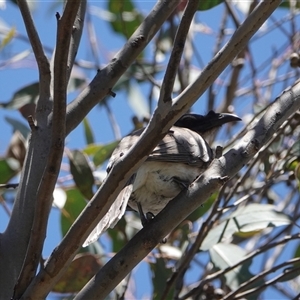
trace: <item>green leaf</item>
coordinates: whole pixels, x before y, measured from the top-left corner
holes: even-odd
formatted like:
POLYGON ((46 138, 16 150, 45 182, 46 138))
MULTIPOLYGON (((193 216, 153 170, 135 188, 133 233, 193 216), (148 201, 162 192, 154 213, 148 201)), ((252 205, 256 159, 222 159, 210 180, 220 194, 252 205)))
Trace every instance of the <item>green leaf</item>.
POLYGON ((193 222, 194 222, 203 216, 211 207, 215 201, 217 196, 218 196, 218 193, 215 193, 211 195, 207 201, 203 203, 203 204, 190 214, 188 218, 187 219, 193 222))
POLYGON ((113 229, 109 229, 108 228, 107 233, 111 239, 112 247, 112 251, 116 253, 122 249, 126 244, 128 242, 127 237, 125 233, 126 223, 125 219, 124 217, 119 220, 119 221, 113 229))
POLYGON ((115 19, 110 23, 114 31, 128 38, 131 36, 143 20, 142 16, 134 6, 133 2, 131 0, 121 1, 110 0, 108 3, 108 10, 115 15, 115 19))
POLYGON ((149 109, 146 98, 145 97, 141 90, 139 85, 135 82, 131 82, 133 83, 129 85, 128 94, 128 102, 131 108, 134 112, 139 118, 148 117, 149 119, 149 109))
POLYGON ((238 233, 242 235, 249 232, 251 236, 258 233, 262 230, 268 227, 276 227, 285 225, 289 225, 291 222, 290 218, 286 215, 280 212, 275 211, 275 207, 273 205, 263 204, 251 204, 244 207, 239 208, 227 217, 222 220, 219 225, 215 227, 209 232, 207 236, 204 240, 201 246, 201 250, 208 250, 214 245, 220 242, 222 238, 227 238, 233 235, 238 233))
POLYGON ((291 148, 290 152, 291 154, 296 156, 299 157, 300 157, 300 140, 298 141, 296 141, 291 148))
MULTIPOLYGON (((153 299, 160 299, 165 288, 168 280, 172 273, 172 270, 166 266, 167 262, 167 261, 162 258, 158 258, 155 263, 151 263, 150 266, 152 274, 153 292, 153 299)), ((172 298, 165 298, 168 299, 174 299, 172 298)), ((173 293, 169 293, 169 295, 171 294, 173 293)))
POLYGON ((207 0, 203 1, 199 1, 198 10, 202 11, 204 10, 208 10, 224 2, 224 0, 207 0))
POLYGON ((3 37, 0 44, 0 49, 4 48, 5 46, 9 44, 12 39, 14 38, 16 31, 15 27, 12 27, 3 37))
POLYGON ((28 126, 27 126, 23 123, 16 119, 9 117, 6 116, 5 119, 13 128, 13 132, 19 131, 25 139, 27 138, 30 132, 30 130, 28 126))
POLYGON ((53 288, 51 292, 62 293, 75 293, 80 291, 84 286, 99 270, 103 265, 99 259, 98 256, 87 253, 82 254, 78 254, 71 263, 68 267, 66 271, 53 288))
POLYGON ((71 76, 68 84, 68 93, 73 92, 82 87, 86 82, 85 78, 83 77, 75 76, 71 76))
POLYGON ((16 159, 10 158, 3 158, 1 159, 0 160, 0 183, 2 184, 6 183, 16 175, 17 175, 20 170, 20 165, 16 159))
POLYGON ((74 188, 66 191, 67 199, 63 209, 61 211, 61 225, 62 235, 64 236, 67 232, 78 216, 84 208, 86 206, 87 202, 86 201, 78 189, 74 188))
POLYGON ((94 142, 94 138, 93 134, 92 129, 89 122, 87 118, 84 118, 83 122, 85 137, 87 145, 88 144, 93 144, 94 142))
MULTIPOLYGON (((234 265, 242 260, 247 254, 245 250, 240 247, 236 245, 220 243, 213 246, 209 251, 212 262, 217 269, 223 270, 234 265)), ((249 269, 252 262, 253 261, 249 260, 225 274, 226 284, 231 290, 235 290, 243 283, 250 279, 254 276, 249 269)), ((252 288, 257 287, 262 285, 263 281, 261 280, 250 286, 252 288)), ((257 299, 257 294, 247 298, 249 300, 253 299, 257 299)))
POLYGON ((93 161, 96 167, 97 166, 101 165, 108 159, 109 159, 112 153, 116 147, 118 145, 119 141, 114 141, 114 142, 101 146, 99 146, 99 148, 97 152, 96 152, 94 156, 93 161))
MULTIPOLYGON (((279 7, 284 8, 288 8, 289 10, 290 6, 290 0, 284 0, 286 1, 282 1, 280 5, 279 6, 279 7)), ((300 8, 300 1, 298 0, 296 2, 296 8, 300 9, 298 8, 300 8)))
POLYGON ((87 199, 91 199, 94 193, 93 194, 94 177, 88 161, 88 157, 82 152, 78 150, 73 150, 75 151, 70 151, 68 154, 70 165, 70 170, 76 185, 80 191, 87 199))
POLYGON ((28 104, 35 104, 38 98, 39 94, 39 84, 40 83, 36 82, 20 89, 16 92, 15 92, 13 96, 10 100, 5 106, 6 108, 15 109, 19 109, 25 105, 28 104))
POLYGON ((139 231, 141 227, 141 223, 140 219, 137 215, 137 214, 132 213, 128 213, 123 216, 112 229, 108 228, 107 233, 111 239, 112 249, 112 251, 117 253, 119 251, 125 246, 128 241, 128 240, 132 239, 135 234, 139 231))

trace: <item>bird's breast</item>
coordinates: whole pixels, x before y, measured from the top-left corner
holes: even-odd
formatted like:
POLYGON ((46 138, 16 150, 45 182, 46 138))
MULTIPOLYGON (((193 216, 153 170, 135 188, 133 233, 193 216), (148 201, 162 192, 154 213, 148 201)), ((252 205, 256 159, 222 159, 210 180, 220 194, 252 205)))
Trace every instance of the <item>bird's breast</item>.
POLYGON ((176 196, 185 188, 201 173, 201 169, 194 166, 190 166, 185 164, 164 162, 146 161, 138 170, 133 187, 133 192, 128 203, 133 209, 137 210, 137 202, 139 202, 143 209, 144 213, 150 212, 155 215, 161 211, 167 204, 171 200, 176 196))

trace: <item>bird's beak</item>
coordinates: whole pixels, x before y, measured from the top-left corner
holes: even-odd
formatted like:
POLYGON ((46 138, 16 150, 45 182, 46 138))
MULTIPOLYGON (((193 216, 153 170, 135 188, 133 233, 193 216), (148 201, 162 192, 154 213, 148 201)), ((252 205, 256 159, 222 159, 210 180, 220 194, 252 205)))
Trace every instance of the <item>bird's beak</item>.
POLYGON ((226 123, 238 121, 239 121, 243 120, 237 116, 238 115, 227 113, 217 113, 216 116, 217 114, 216 118, 217 116, 216 122, 220 124, 220 126, 226 123))
POLYGON ((225 124, 231 122, 241 121, 241 118, 234 114, 226 113, 216 113, 212 111, 210 111, 201 121, 201 123, 199 123, 199 130, 200 132, 204 132, 212 130, 212 129, 220 127, 225 124))

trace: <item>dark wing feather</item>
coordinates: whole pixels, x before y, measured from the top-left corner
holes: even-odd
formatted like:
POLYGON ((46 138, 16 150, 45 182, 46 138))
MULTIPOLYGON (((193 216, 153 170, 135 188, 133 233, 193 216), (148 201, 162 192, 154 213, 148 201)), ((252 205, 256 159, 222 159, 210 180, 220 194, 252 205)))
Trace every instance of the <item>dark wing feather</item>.
POLYGON ((202 137, 197 133, 186 128, 172 127, 171 129, 149 156, 147 160, 163 161, 166 162, 182 163, 195 166, 200 167, 205 163, 209 163, 213 158, 213 151, 202 137))
POLYGON ((118 159, 124 155, 139 138, 142 133, 144 129, 140 129, 140 130, 135 131, 129 135, 124 137, 120 142, 113 152, 109 160, 107 168, 107 172, 109 172, 112 167, 118 159))
MULTIPOLYGON (((177 163, 182 163, 199 167, 203 166, 203 163, 210 163, 214 157, 213 151, 202 137, 197 133, 186 128, 177 127, 173 126, 152 152, 147 159, 149 161, 153 160, 156 161, 172 162, 177 163)), ((107 170, 109 171, 118 158, 124 155, 129 149, 138 139, 144 129, 141 129, 123 138, 113 153, 109 161, 107 170)))

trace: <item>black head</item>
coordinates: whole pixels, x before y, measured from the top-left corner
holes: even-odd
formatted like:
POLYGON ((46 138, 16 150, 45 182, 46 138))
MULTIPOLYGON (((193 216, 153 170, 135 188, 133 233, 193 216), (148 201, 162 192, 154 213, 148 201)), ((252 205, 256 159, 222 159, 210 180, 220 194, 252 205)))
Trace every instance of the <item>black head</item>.
POLYGON ((212 130, 216 129, 226 123, 231 122, 240 121, 241 119, 237 116, 233 114, 225 113, 215 113, 214 111, 210 111, 207 115, 203 116, 204 115, 192 114, 186 114, 181 117, 174 125, 178 127, 182 127, 187 128, 196 132, 202 135, 212 130))

